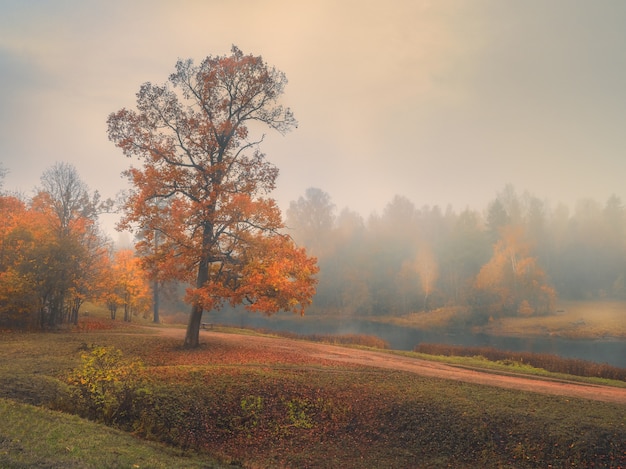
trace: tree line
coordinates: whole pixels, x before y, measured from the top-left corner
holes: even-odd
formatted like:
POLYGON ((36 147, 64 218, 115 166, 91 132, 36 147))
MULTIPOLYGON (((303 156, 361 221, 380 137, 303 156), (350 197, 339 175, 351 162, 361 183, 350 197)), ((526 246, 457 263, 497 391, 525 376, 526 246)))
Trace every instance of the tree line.
MULTIPOLYGON (((187 288, 185 298, 191 309, 184 345, 197 347, 202 313, 230 305, 268 314, 283 311, 302 313, 311 303, 314 311, 353 315, 394 315, 443 307, 470 309, 479 320, 498 315, 531 315, 552 313, 557 298, 626 298, 624 212, 620 198, 613 196, 604 205, 583 199, 571 214, 565 206, 550 207, 546 202, 507 186, 484 211, 417 207, 405 197, 396 196, 381 213, 365 219, 347 208, 337 214, 329 194, 313 187, 288 207, 285 222, 275 200, 268 196, 276 185, 278 170, 260 150, 265 128, 284 134, 297 126, 291 110, 279 103, 288 79, 259 56, 246 55, 234 45, 229 56, 208 56, 202 61, 180 60, 164 84, 143 83, 136 95, 136 106, 111 113, 107 120, 109 140, 126 156, 138 162, 123 173, 132 186, 119 205, 122 215, 119 226, 136 234, 135 251, 115 252, 97 225, 98 214, 111 210, 114 203, 89 190, 72 166, 62 162, 45 171, 35 195, 31 199, 0 193, 0 326, 48 327, 77 322, 80 308, 89 298, 106 304, 113 319, 123 306, 125 321, 137 313, 147 314, 153 302, 154 320, 158 321, 158 292, 161 285, 177 283, 187 288)), ((0 167, 0 182, 7 172, 0 167)))
MULTIPOLYGON (((303 196, 289 204, 284 231, 317 258, 319 268, 317 289, 310 312, 339 314, 346 316, 399 315, 445 307, 464 308, 472 312, 474 322, 504 315, 538 315, 553 313, 558 299, 626 299, 626 212, 620 198, 612 195, 604 204, 587 198, 578 202, 572 211, 562 204, 552 208, 549 203, 526 193, 518 194, 512 186, 506 186, 483 211, 467 208, 460 212, 435 206, 418 207, 406 197, 395 196, 380 214, 371 214, 367 219, 347 208, 338 213, 329 194, 317 188, 308 188, 303 196)), ((0 192, 0 327, 51 328, 63 324, 77 324, 79 310, 86 300, 105 304, 113 320, 120 310, 126 322, 138 313, 146 317, 153 311, 158 322, 158 310, 154 310, 155 289, 174 291, 174 296, 184 294, 177 282, 157 282, 146 258, 131 249, 116 250, 110 239, 99 230, 98 214, 113 210, 112 200, 102 200, 97 191, 91 192, 72 165, 59 162, 41 174, 41 184, 30 199, 0 192)), ((138 244, 149 251, 145 236, 138 236, 138 244)), ((7 172, 1 171, 0 182, 7 172)))
POLYGON ((347 315, 398 315, 447 307, 461 308, 472 313, 474 321, 486 321, 489 317, 542 315, 554 312, 558 298, 575 300, 609 298, 626 299, 626 221, 624 207, 619 197, 613 195, 603 204, 590 199, 580 200, 572 211, 562 203, 553 208, 548 202, 527 193, 518 194, 513 186, 507 185, 483 211, 468 208, 457 213, 450 207, 443 210, 438 206, 418 207, 406 197, 396 195, 379 214, 372 214, 367 219, 347 208, 338 213, 330 195, 317 188, 309 188, 302 197, 291 203, 287 212, 287 224, 293 237, 317 257, 320 266, 319 283, 312 307, 312 312, 341 313, 347 315))

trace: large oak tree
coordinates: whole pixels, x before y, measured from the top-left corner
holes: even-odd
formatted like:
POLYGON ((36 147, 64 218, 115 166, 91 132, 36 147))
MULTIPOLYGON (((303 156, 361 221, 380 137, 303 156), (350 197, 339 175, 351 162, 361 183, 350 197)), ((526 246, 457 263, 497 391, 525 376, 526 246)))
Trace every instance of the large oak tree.
POLYGON ((267 65, 260 56, 245 55, 234 46, 229 56, 208 56, 198 66, 191 60, 179 60, 167 83, 162 85, 144 84, 137 93, 137 110, 122 109, 110 115, 108 121, 109 138, 129 157, 137 157, 141 165, 125 172, 132 184, 120 227, 142 231, 144 237, 137 247, 164 278, 176 278, 196 283, 187 293, 192 308, 185 341, 187 347, 198 346, 202 311, 219 308, 226 303, 243 304, 249 309, 270 314, 279 310, 303 312, 315 292, 316 261, 280 232, 284 228, 280 210, 268 194, 274 189, 278 171, 258 148, 264 136, 252 137, 253 132, 265 126, 284 134, 297 124, 291 112, 278 102, 287 82, 283 73, 267 65), (155 249, 154 237, 158 232, 159 248, 155 249))

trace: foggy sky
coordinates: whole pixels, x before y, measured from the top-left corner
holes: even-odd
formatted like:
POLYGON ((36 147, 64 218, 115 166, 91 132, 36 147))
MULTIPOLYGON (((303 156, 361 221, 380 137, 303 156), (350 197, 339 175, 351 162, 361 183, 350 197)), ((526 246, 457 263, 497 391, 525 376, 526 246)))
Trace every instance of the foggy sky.
POLYGON ((434 0, 319 0, 97 1, 75 0, 42 1, 0 0, 0 160, 9 171, 4 188, 30 195, 42 172, 59 160, 73 164, 88 185, 110 198, 126 185, 120 174, 131 162, 107 139, 106 118, 112 112, 135 105, 135 94, 143 82, 165 83, 178 58, 193 58, 197 63, 208 55, 227 55, 234 43, 246 54, 262 55, 267 62, 286 73, 289 82, 284 99, 299 121, 298 129, 284 136, 268 134, 262 149, 281 172, 274 195, 284 210, 310 186, 327 191, 339 209, 346 206, 366 216, 382 209, 396 194, 405 196, 418 205, 483 209, 508 182, 540 198, 571 205, 585 196, 604 202, 611 194, 626 198, 626 2, 619 0, 519 0, 434 0))

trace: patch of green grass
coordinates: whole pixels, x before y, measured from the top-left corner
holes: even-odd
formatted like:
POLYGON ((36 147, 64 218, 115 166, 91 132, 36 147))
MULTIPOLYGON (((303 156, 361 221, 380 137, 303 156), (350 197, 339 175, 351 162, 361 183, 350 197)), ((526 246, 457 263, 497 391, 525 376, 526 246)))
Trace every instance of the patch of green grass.
POLYGON ((530 365, 517 362, 499 361, 493 361, 481 356, 464 357, 460 356, 452 356, 432 355, 418 352, 400 351, 390 351, 386 352, 403 356, 460 366, 472 369, 534 376, 558 380, 565 380, 583 383, 604 385, 622 388, 626 388, 626 382, 622 381, 593 377, 586 377, 546 371, 545 369, 534 367, 530 365))
POLYGON ((228 467, 208 458, 192 454, 185 454, 179 450, 139 439, 127 433, 90 422, 77 417, 0 398, 0 467, 8 469, 37 468, 55 469, 88 468, 211 468, 228 467))

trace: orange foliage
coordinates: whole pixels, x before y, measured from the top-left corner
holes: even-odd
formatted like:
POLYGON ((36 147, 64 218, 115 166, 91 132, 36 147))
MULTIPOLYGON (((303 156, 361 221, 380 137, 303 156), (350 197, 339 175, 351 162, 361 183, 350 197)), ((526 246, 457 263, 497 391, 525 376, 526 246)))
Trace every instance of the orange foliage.
POLYGON ((522 227, 509 225, 500 229, 501 237, 494 246, 493 256, 489 262, 482 267, 474 282, 477 290, 490 294, 491 299, 486 307, 489 313, 498 314, 517 314, 528 316, 539 313, 546 313, 552 310, 556 295, 554 288, 548 285, 545 273, 537 264, 537 259, 530 254, 531 250, 522 227))
POLYGON ((37 255, 47 244, 48 235, 45 219, 41 214, 28 208, 24 202, 14 197, 0 197, 0 322, 10 326, 16 326, 25 327, 34 326, 37 321, 38 292, 36 288, 37 276, 37 267, 47 261, 37 255))
POLYGON ((249 309, 270 314, 280 310, 297 312, 304 314, 305 307, 309 305, 315 292, 316 281, 313 276, 319 271, 315 258, 308 257, 304 249, 296 247, 290 238, 281 236, 260 239, 254 252, 244 269, 243 281, 238 293, 250 301, 249 309))
POLYGON ((272 313, 280 309, 302 312, 314 293, 315 261, 278 233, 283 227, 281 214, 274 200, 263 197, 275 187, 278 171, 256 147, 263 140, 248 141, 248 123, 259 122, 283 133, 296 124, 292 112, 276 103, 286 83, 284 75, 264 63, 261 57, 246 56, 234 46, 231 55, 224 57, 208 57, 197 66, 191 61, 179 61, 168 85, 144 84, 137 96, 137 111, 123 109, 109 116, 109 138, 129 157, 139 157, 143 166, 124 172, 133 185, 120 226, 141 232, 143 238, 136 246, 154 280, 176 279, 195 284, 187 296, 193 307, 186 343, 197 346, 202 311, 220 307, 225 301, 234 304, 245 302, 250 309, 272 313))
POLYGON ((130 321, 132 316, 135 312, 146 312, 150 305, 150 291, 147 279, 146 274, 141 265, 140 259, 136 257, 133 251, 128 249, 123 249, 115 253, 113 262, 111 266, 111 278, 113 281, 112 288, 109 288, 106 299, 109 306, 113 303, 124 308, 124 321, 130 321))
POLYGON ((87 213, 85 193, 78 193, 71 209, 65 210, 48 192, 39 192, 29 204, 17 198, 8 196, 0 197, 0 322, 12 327, 54 326, 65 321, 77 322, 79 308, 86 299, 94 297, 99 286, 103 263, 107 253, 106 243, 98 232, 95 220, 95 212, 87 213))

